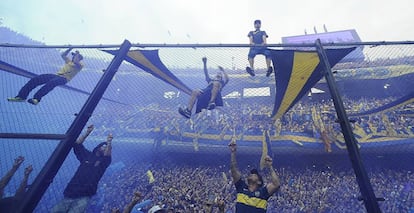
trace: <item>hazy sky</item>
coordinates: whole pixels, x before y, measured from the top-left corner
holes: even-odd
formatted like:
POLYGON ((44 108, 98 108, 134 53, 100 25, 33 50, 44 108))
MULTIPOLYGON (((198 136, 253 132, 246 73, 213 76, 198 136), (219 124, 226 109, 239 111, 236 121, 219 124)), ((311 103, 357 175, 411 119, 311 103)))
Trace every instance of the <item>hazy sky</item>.
POLYGON ((410 0, 396 0, 392 1, 378 0, 262 0, 65 0, 2 0, 0 4, 0 18, 1 26, 6 26, 16 31, 47 44, 120 44, 125 38, 134 43, 208 43, 212 44, 221 43, 248 43, 247 32, 253 29, 253 20, 262 19, 262 28, 269 34, 268 43, 280 43, 283 36, 302 35, 306 29, 309 34, 314 32, 314 26, 318 32, 323 32, 323 24, 330 31, 350 29, 356 29, 362 41, 401 41, 414 40, 414 28, 412 23, 414 16, 412 9, 414 1, 410 0))

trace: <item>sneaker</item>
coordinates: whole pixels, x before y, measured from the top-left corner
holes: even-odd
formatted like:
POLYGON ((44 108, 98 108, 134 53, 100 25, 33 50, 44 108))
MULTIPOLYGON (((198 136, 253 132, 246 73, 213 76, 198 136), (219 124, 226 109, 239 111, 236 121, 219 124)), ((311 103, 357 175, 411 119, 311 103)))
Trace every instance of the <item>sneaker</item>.
POLYGON ((207 108, 207 110, 213 110, 216 106, 217 105, 213 102, 209 103, 209 104, 207 108))
POLYGON ((270 66, 267 71, 266 73, 266 77, 269 77, 273 71, 273 68, 270 66))
POLYGON ((189 109, 187 108, 184 109, 180 107, 178 111, 179 111, 180 114, 187 118, 190 118, 191 116, 191 111, 187 110, 189 109))
POLYGON ((37 105, 40 101, 38 99, 32 98, 33 99, 29 99, 28 101, 30 104, 37 105))
POLYGON ((16 97, 6 99, 9 101, 12 102, 23 102, 26 100, 20 97, 16 96, 16 97))
POLYGON ((254 69, 253 71, 250 67, 246 67, 246 70, 252 77, 256 75, 255 74, 254 69))

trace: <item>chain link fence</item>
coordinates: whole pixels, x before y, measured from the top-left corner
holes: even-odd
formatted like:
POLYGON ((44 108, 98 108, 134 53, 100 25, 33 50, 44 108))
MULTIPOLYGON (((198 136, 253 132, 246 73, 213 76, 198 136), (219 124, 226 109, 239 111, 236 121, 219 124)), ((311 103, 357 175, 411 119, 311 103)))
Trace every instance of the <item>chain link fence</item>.
MULTIPOLYGON (((134 47, 130 49, 158 50, 160 60, 175 76, 191 89, 204 88, 207 84, 204 77, 202 58, 206 57, 209 74, 213 76, 221 71, 218 66, 223 67, 231 80, 222 90, 224 106, 211 110, 204 110, 188 119, 178 114, 178 108, 187 104, 191 96, 128 62, 122 63, 88 122, 96 127, 85 142, 85 147, 90 150, 105 140, 108 134, 113 134, 112 162, 99 183, 96 195, 92 197, 87 208, 87 212, 109 212, 115 208, 123 209, 131 200, 136 191, 141 192, 147 204, 141 207, 143 212, 158 204, 178 212, 200 212, 207 208, 207 203, 224 200, 226 211, 233 211, 235 204, 235 192, 230 173, 230 152, 227 145, 233 137, 237 141, 239 166, 244 178, 252 168, 258 168, 262 152, 263 130, 269 130, 273 164, 280 177, 281 189, 268 200, 268 212, 365 212, 364 204, 359 199, 361 195, 350 162, 329 89, 324 77, 277 121, 271 119, 278 87, 276 83, 277 73, 266 78, 265 56, 256 56, 255 61, 256 76, 252 77, 246 72, 248 47, 235 46, 161 46, 134 47)), ((362 158, 377 197, 385 198, 379 204, 383 212, 413 212, 414 204, 413 191, 414 177, 412 173, 414 124, 413 113, 414 48, 411 44, 395 43, 361 44, 356 50, 332 68, 336 83, 350 119, 362 158)), ((1 72, 0 115, 0 133, 64 134, 71 124, 114 56, 102 50, 115 50, 113 47, 75 47, 84 57, 85 68, 64 87, 57 87, 37 104, 7 102, 7 98, 16 96, 21 87, 29 80, 28 76, 57 72, 64 63, 59 55, 67 48, 59 47, 16 46, 4 45, 0 47, 1 72)), ((24 168, 32 164, 33 170, 28 179, 29 187, 58 144, 59 140, 19 139, 2 138, 0 142, 0 173, 3 177, 13 167, 14 159, 23 155, 24 161, 4 189, 3 197, 13 197, 24 175, 24 168)), ((73 152, 71 152, 34 212, 48 212, 63 196, 63 192, 79 164, 73 152)), ((263 171, 265 182, 269 181, 267 172, 263 171)), ((299 48, 282 46, 273 49, 299 48)), ((217 206, 213 204, 213 212, 218 212, 217 206)), ((342 48, 331 44, 328 48, 342 48)))

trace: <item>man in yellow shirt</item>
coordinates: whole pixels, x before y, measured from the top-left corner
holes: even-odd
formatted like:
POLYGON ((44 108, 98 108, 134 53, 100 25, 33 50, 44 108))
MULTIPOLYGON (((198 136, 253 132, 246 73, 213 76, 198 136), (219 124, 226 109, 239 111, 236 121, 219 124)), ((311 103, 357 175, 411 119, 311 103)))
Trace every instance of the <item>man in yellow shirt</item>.
POLYGON ((19 102, 25 101, 32 90, 38 86, 44 84, 34 95, 33 98, 26 100, 30 103, 34 105, 38 104, 42 98, 44 96, 54 89, 56 86, 63 85, 70 81, 84 66, 82 62, 83 57, 78 51, 72 52, 72 60, 67 55, 72 49, 71 47, 65 51, 61 55, 64 61, 65 61, 65 65, 55 74, 42 74, 35 77, 29 80, 20 90, 17 96, 13 98, 8 98, 8 101, 19 102))

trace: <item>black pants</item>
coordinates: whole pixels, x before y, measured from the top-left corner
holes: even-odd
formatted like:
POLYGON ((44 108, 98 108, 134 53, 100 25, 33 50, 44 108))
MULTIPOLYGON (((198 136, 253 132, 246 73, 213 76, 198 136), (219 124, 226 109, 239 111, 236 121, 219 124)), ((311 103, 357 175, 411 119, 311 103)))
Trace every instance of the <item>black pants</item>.
POLYGON ((35 77, 30 80, 23 86, 19 92, 18 97, 25 99, 26 99, 31 91, 38 86, 44 84, 35 94, 33 97, 34 98, 40 101, 42 97, 49 93, 51 91, 57 86, 66 84, 68 82, 66 78, 53 74, 42 74, 35 77))

